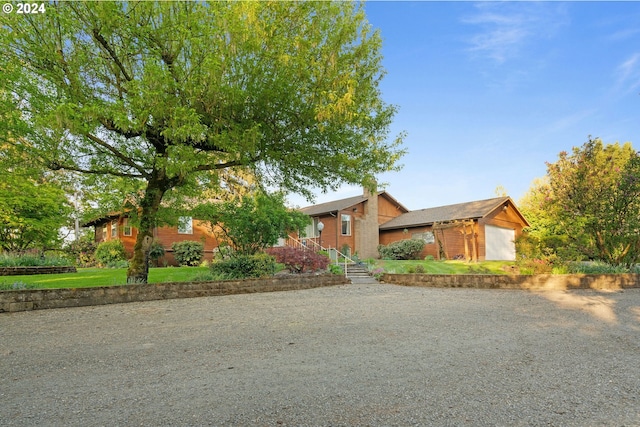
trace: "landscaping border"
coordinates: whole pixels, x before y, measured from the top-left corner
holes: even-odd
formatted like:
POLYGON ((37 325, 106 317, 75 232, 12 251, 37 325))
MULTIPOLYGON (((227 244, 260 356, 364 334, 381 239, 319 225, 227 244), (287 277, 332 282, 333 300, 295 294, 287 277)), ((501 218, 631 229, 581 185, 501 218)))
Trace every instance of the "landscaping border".
POLYGON ((56 308, 72 307, 170 299, 200 297, 265 292, 296 290, 345 284, 350 283, 343 275, 324 274, 299 276, 212 282, 181 282, 127 285, 89 288, 43 289, 25 290, 14 290, 0 291, 0 312, 14 312, 56 308))
POLYGON ((0 267, 0 276, 29 275, 50 274, 73 273, 77 273, 76 267, 72 266, 12 266, 10 267, 0 267))
POLYGON ((383 274, 382 279, 385 283, 407 286, 475 288, 498 289, 546 290, 592 289, 601 290, 619 290, 627 288, 640 288, 640 274, 572 274, 554 275, 550 274, 536 275, 503 275, 481 274, 460 274, 456 275, 434 274, 383 274))

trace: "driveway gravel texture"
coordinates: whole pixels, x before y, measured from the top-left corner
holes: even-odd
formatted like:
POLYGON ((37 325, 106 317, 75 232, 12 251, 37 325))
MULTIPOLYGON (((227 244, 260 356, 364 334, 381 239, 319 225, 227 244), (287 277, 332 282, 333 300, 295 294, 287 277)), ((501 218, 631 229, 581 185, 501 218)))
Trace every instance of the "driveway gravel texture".
POLYGON ((381 284, 337 286, 297 291, 174 300, 0 314, 0 426, 540 426, 640 426, 640 288, 614 292, 582 291, 533 292, 513 290, 415 288, 381 284))

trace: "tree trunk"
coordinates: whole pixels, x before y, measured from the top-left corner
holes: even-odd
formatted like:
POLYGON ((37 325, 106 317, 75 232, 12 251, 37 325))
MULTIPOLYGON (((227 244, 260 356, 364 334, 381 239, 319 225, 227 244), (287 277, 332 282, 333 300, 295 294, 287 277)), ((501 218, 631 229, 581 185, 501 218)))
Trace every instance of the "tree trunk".
POLYGON ((158 175, 165 176, 156 172, 148 182, 144 197, 141 203, 141 210, 139 220, 139 224, 133 256, 130 260, 127 275, 127 283, 148 283, 149 255, 150 247, 153 240, 153 231, 155 227, 156 217, 161 202, 164 194, 169 187, 167 181, 158 175))

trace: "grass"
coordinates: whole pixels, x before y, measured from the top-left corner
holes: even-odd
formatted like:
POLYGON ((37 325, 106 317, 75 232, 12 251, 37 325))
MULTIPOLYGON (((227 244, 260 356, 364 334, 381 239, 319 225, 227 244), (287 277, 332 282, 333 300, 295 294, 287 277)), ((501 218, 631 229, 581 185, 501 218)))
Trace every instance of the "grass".
POLYGON ((485 261, 468 263, 464 261, 435 261, 413 260, 400 261, 398 260, 376 260, 375 264, 371 267, 374 269, 382 268, 385 272, 393 274, 403 274, 411 272, 416 272, 416 267, 421 266, 424 268, 424 274, 506 274, 504 267, 514 265, 514 262, 502 261, 485 261))
MULTIPOLYGON (((8 276, 0 277, 0 289, 11 288, 12 284, 17 283, 30 289, 37 288, 80 288, 121 285, 126 284, 126 268, 115 269, 97 268, 79 268, 77 273, 71 273, 40 275, 8 276)), ((156 283, 189 281, 197 275, 209 272, 208 267, 170 267, 166 268, 149 268, 149 283, 156 283)))

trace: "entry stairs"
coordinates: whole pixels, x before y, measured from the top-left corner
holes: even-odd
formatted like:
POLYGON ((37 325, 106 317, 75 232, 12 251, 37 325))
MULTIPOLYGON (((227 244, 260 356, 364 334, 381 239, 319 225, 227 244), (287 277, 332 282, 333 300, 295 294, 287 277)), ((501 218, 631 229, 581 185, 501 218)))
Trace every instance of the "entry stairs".
POLYGON ((377 284, 379 283, 374 277, 369 274, 367 266, 361 263, 350 263, 346 265, 346 277, 350 280, 352 284, 377 284))

